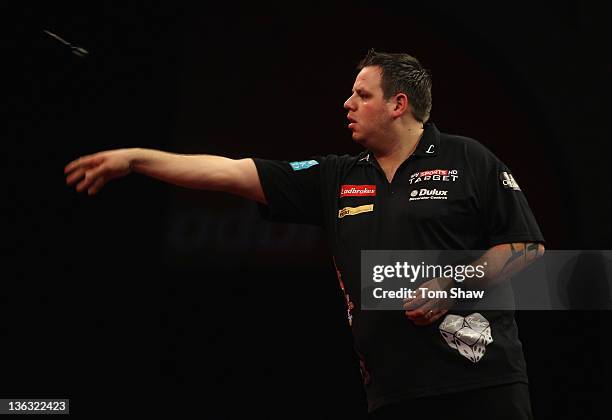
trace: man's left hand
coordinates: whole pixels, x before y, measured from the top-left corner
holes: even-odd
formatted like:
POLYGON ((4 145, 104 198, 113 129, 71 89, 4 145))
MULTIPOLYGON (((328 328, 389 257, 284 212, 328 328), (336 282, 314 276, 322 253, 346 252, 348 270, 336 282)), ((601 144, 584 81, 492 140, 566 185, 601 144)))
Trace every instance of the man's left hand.
POLYGON ((423 326, 431 324, 436 321, 446 313, 454 305, 454 299, 450 298, 432 298, 422 297, 422 289, 426 289, 429 291, 446 291, 447 297, 454 283, 453 279, 447 278, 435 278, 422 283, 416 291, 416 297, 411 299, 410 298, 404 299, 404 303, 403 308, 406 310, 405 315, 416 325, 423 326))

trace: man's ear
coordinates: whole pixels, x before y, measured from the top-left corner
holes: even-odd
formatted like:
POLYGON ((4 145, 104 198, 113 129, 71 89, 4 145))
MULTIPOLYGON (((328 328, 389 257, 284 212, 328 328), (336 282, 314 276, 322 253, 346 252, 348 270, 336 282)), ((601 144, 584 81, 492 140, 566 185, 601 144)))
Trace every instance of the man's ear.
POLYGON ((399 117, 406 113, 406 112, 410 112, 410 105, 408 97, 405 93, 398 93, 391 98, 392 112, 394 117, 399 117))

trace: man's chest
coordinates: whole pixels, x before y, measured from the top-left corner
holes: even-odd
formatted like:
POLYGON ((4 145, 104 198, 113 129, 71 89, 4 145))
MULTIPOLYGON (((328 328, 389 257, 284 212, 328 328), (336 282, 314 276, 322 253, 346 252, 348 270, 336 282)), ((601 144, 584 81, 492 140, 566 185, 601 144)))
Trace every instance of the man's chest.
POLYGON ((342 179, 337 192, 338 223, 340 228, 352 226, 357 227, 366 227, 373 224, 424 222, 441 222, 448 217, 460 219, 469 215, 477 215, 479 208, 478 192, 475 180, 470 176, 470 172, 464 168, 428 160, 420 162, 413 162, 397 169, 392 182, 388 182, 382 170, 373 164, 356 166, 342 179))

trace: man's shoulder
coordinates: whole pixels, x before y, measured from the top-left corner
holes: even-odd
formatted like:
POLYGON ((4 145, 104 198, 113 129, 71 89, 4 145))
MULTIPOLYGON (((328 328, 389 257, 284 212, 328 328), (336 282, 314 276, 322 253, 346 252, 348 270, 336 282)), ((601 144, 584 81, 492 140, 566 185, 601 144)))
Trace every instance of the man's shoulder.
POLYGON ((457 134, 446 133, 440 132, 440 139, 441 145, 451 148, 464 149, 486 150, 486 147, 479 141, 471 137, 466 136, 457 134))
POLYGON ((496 156, 482 143, 474 138, 458 134, 440 133, 440 134, 440 143, 442 148, 446 148, 449 153, 462 155, 471 160, 474 159, 497 160, 496 156))
POLYGON ((355 155, 345 154, 341 155, 335 154, 330 154, 322 156, 315 158, 325 167, 336 170, 347 170, 349 169, 358 162, 364 159, 368 158, 369 152, 365 151, 355 155))
POLYGON ((320 156, 321 159, 330 161, 331 162, 339 162, 343 163, 348 162, 348 163, 355 162, 369 154, 369 153, 366 149, 362 152, 357 154, 345 154, 341 155, 337 154, 331 154, 320 156))
POLYGON ((363 153, 356 155, 351 155, 347 154, 341 155, 336 154, 318 155, 312 155, 308 157, 300 157, 284 160, 279 160, 257 157, 253 159, 257 166, 277 166, 293 170, 294 172, 305 173, 309 173, 313 171, 319 171, 325 169, 330 170, 334 170, 350 167, 362 157, 363 153))

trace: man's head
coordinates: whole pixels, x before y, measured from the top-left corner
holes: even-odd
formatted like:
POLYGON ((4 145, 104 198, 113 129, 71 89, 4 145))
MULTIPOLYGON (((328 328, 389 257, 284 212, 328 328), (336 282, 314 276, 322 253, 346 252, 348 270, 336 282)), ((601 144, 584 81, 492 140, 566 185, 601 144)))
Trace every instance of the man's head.
POLYGON ((358 65, 359 73, 356 78, 351 97, 345 102, 344 107, 349 111, 348 116, 351 123, 349 127, 353 132, 353 137, 356 141, 373 140, 377 137, 383 136, 392 129, 393 124, 399 119, 405 122, 423 124, 428 120, 432 106, 431 91, 431 79, 428 71, 422 67, 417 59, 407 54, 399 54, 381 53, 370 50, 366 56, 358 65))

